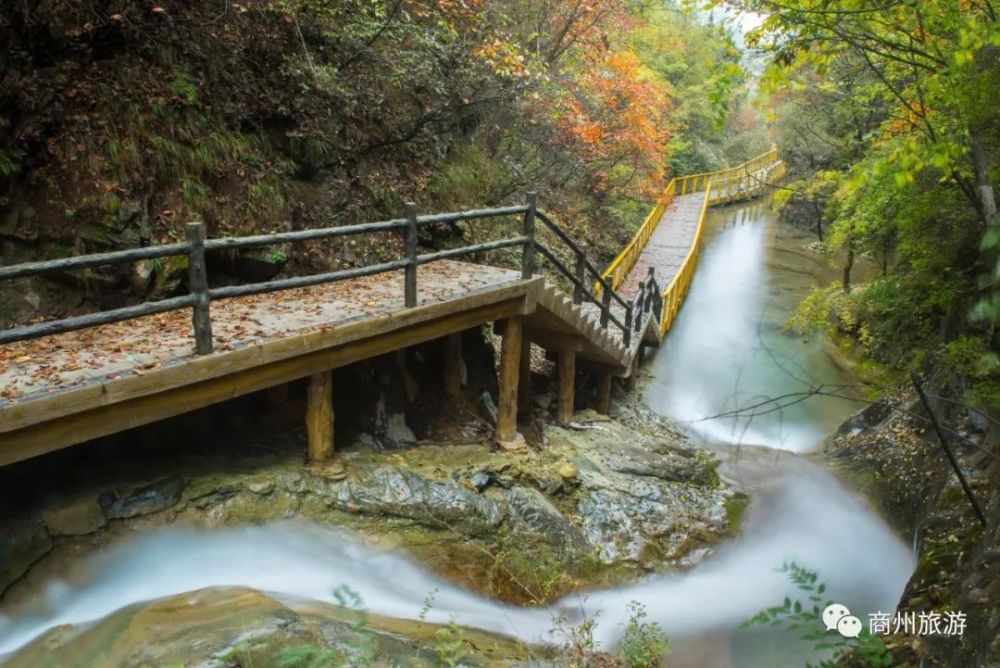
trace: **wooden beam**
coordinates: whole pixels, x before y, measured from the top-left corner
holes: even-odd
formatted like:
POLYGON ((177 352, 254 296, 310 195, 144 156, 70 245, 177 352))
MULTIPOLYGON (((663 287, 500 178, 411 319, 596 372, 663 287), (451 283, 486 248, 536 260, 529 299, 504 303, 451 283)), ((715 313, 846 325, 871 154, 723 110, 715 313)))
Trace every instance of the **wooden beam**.
POLYGON ((507 319, 502 338, 499 377, 499 394, 498 421, 496 431, 496 441, 501 444, 509 444, 517 442, 517 398, 523 326, 523 321, 521 317, 514 316, 507 319))
POLYGON ((612 374, 607 372, 602 372, 599 377, 595 410, 604 415, 609 415, 610 409, 612 374))
POLYGON ((445 394, 452 398, 460 397, 462 390, 461 375, 462 353, 462 332, 457 332, 444 337, 444 362, 443 367, 445 394))
POLYGON ((306 425, 308 440, 308 461, 313 462, 327 461, 333 457, 334 447, 334 415, 332 401, 332 371, 324 371, 310 376, 307 389, 306 425))
POLYGON ((585 346, 585 340, 580 336, 573 334, 526 326, 525 333, 526 338, 544 348, 565 349, 580 352, 584 350, 585 346))
POLYGON ((559 425, 565 425, 571 423, 574 413, 574 393, 575 387, 576 353, 572 350, 560 350, 558 360, 558 386, 557 421, 559 425))
POLYGON ((0 434, 0 467, 96 438, 146 424, 317 373, 388 353, 401 347, 414 345, 523 312, 525 299, 518 297, 503 302, 484 305, 435 320, 423 322, 339 346, 248 368, 223 376, 121 401, 10 432, 0 434))

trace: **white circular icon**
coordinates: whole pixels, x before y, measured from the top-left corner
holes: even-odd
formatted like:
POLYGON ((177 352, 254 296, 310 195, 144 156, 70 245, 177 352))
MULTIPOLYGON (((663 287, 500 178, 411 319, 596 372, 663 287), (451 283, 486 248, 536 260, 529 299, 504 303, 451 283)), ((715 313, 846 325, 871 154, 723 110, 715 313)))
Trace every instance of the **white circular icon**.
POLYGON ((850 611, 845 605, 834 603, 826 607, 822 614, 822 619, 826 627, 827 631, 838 629, 838 622, 843 618, 850 615, 850 611))
POLYGON ((855 638, 860 635, 862 628, 862 622, 858 617, 851 615, 847 615, 840 618, 836 628, 841 635, 848 638, 855 638))

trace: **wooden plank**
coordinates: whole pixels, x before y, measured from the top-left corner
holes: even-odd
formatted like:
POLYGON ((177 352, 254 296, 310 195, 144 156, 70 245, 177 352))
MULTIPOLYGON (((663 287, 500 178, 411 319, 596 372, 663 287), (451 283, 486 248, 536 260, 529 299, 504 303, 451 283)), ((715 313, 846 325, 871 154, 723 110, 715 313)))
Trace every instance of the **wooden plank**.
POLYGON ((145 373, 103 382, 20 402, 0 411, 0 445, 5 442, 3 434, 47 421, 104 406, 108 406, 251 368, 360 340, 458 312, 517 298, 523 313, 534 308, 534 300, 525 299, 533 289, 541 286, 541 278, 466 293, 463 297, 382 314, 371 318, 339 323, 335 327, 313 330, 301 335, 260 341, 232 351, 220 351, 207 356, 193 357, 145 373))
POLYGON ((101 405, 86 411, 0 435, 0 467, 9 464, 96 438, 146 424, 317 373, 387 353, 402 347, 415 345, 499 319, 519 314, 524 310, 525 297, 515 297, 502 302, 485 305, 326 349, 306 352, 298 356, 290 357, 153 394, 149 393, 109 405, 101 405))
POLYGON ((558 387, 557 420, 558 424, 565 425, 572 421, 574 413, 574 404, 576 363, 576 351, 562 348, 559 352, 558 363, 558 387))
POLYGON ((307 388, 306 417, 306 426, 308 443, 307 455, 309 462, 316 462, 327 461, 333 457, 334 447, 334 415, 332 401, 332 372, 328 370, 310 376, 307 388))
POLYGON ((515 442, 517 435, 517 395, 523 327, 522 317, 510 317, 506 322, 501 344, 501 354, 499 376, 499 394, 498 421, 496 431, 496 441, 503 443, 515 442))

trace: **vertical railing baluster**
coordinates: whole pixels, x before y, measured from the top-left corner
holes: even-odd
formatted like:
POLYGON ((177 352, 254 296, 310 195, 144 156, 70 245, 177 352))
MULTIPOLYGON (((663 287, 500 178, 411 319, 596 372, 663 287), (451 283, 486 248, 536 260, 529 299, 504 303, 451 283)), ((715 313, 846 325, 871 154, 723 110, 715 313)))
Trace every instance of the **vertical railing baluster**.
POLYGON ((525 212, 523 224, 523 234, 527 239, 522 250, 522 279, 529 279, 533 276, 534 268, 535 236, 535 215, 537 207, 537 200, 538 196, 537 192, 528 192, 528 210, 525 212))
POLYGON ((624 345, 628 348, 631 344, 631 338, 633 314, 633 304, 629 302, 626 306, 625 315, 625 327, 623 333, 623 339, 624 345))
POLYGON ((652 303, 655 299, 655 267, 650 265, 648 269, 648 277, 647 281, 649 294, 645 304, 645 311, 649 313, 652 303))
POLYGON ((213 343, 207 275, 204 244, 206 238, 205 225, 200 222, 187 223, 185 231, 188 248, 188 272, 190 292, 195 295, 197 300, 193 306, 193 314, 192 319, 196 350, 201 355, 212 353, 213 343))
POLYGON ((602 288, 602 308, 601 312, 600 323, 603 328, 607 328, 609 320, 612 293, 611 285, 602 288))
POLYGON ((408 263, 405 268, 404 285, 404 302, 406 307, 416 307, 417 300, 417 205, 411 201, 404 204, 407 221, 405 244, 405 250, 408 263))
POLYGON ((576 256, 575 277, 577 282, 574 287, 573 296, 573 303, 577 305, 581 304, 583 300, 583 293, 586 277, 586 246, 580 244, 575 250, 576 256))

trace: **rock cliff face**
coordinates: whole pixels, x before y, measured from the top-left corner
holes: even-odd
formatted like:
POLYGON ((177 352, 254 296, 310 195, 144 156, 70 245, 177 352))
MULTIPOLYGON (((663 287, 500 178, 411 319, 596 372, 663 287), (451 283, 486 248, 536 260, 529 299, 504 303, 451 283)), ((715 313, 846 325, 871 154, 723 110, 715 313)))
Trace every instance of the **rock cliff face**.
POLYGON ((862 480, 890 517, 898 518, 907 531, 914 533, 920 559, 900 602, 899 612, 965 612, 968 626, 962 635, 892 636, 889 642, 898 666, 1000 666, 1000 514, 1000 447, 1000 428, 980 415, 958 414, 939 405, 936 409, 953 428, 949 436, 976 497, 988 520, 986 527, 979 523, 917 400, 912 395, 873 405, 848 421, 830 443, 827 454, 862 480))

